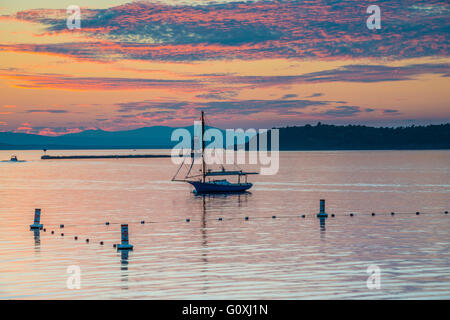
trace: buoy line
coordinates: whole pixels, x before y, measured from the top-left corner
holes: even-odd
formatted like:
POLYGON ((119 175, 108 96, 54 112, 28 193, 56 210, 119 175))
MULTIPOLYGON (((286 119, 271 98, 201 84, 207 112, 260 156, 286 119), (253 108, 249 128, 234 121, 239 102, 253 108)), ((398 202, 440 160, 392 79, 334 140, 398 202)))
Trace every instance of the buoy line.
MULTIPOLYGON (((115 244, 114 242, 113 247, 120 251, 129 251, 133 250, 133 245, 129 244, 128 235, 128 226, 135 224, 145 225, 146 224, 159 224, 182 223, 198 222, 215 221, 219 222, 240 220, 244 221, 270 219, 275 220, 289 218, 299 218, 303 219, 308 218, 320 219, 321 222, 327 219, 333 219, 337 217, 354 217, 369 216, 373 217, 380 216, 389 216, 394 217, 397 215, 423 215, 427 216, 448 215, 448 211, 444 211, 437 213, 427 213, 418 211, 414 212, 402 212, 380 213, 370 212, 372 213, 361 213, 353 212, 336 215, 335 213, 331 214, 331 218, 328 218, 328 215, 325 211, 325 199, 320 199, 320 212, 317 214, 308 214, 282 215, 278 216, 274 215, 270 216, 255 216, 250 218, 250 216, 240 217, 231 217, 227 218, 221 217, 196 219, 192 220, 189 218, 164 221, 148 221, 142 220, 129 222, 125 224, 117 222, 111 222, 107 221, 103 223, 81 224, 72 224, 68 225, 69 230, 74 227, 93 226, 105 226, 108 230, 110 225, 121 225, 121 243, 115 244)), ((49 230, 51 229, 58 229, 67 229, 66 224, 47 225, 44 229, 44 225, 40 223, 41 213, 41 209, 35 209, 34 222, 30 227, 31 230, 40 235, 41 230, 45 233, 48 229, 53 236, 56 230, 49 230)), ((80 236, 73 234, 73 241, 82 241, 80 236)), ((106 243, 94 236, 100 246, 102 246, 106 243)), ((90 243, 91 239, 89 238, 85 238, 84 243, 90 243)), ((68 234, 60 233, 60 237, 63 238, 68 234)), ((110 231, 117 232, 112 230, 110 231)))
MULTIPOLYGON (((201 219, 183 218, 175 220, 161 221, 153 221, 141 220, 128 222, 129 225, 161 224, 193 222, 212 221, 226 221, 247 220, 260 220, 267 219, 276 220, 284 218, 309 218, 318 219, 314 214, 296 214, 294 215, 272 215, 258 216, 234 217, 228 217, 218 216, 214 218, 201 219)), ((349 217, 367 217, 371 216, 375 217, 386 216, 392 216, 392 213, 364 213, 350 212, 352 213, 331 214, 328 218, 349 217)), ((78 224, 72 224, 68 225, 64 224, 64 229, 75 227, 90 226, 102 226, 121 225, 121 222, 108 222, 106 223, 78 224)), ((445 212, 437 212, 431 213, 419 212, 419 214, 416 212, 395 212, 394 215, 412 215, 436 216, 443 215, 445 212)), ((52 228, 60 228, 59 223, 54 225, 46 225, 46 229, 52 228)))

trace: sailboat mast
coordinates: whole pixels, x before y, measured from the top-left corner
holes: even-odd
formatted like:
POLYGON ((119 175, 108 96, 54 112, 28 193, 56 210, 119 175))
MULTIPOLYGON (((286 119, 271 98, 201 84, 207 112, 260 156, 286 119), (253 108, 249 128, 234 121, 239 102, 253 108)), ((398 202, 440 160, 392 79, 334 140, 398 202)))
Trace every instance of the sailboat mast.
POLYGON ((202 173, 203 183, 205 183, 206 179, 206 166, 204 157, 205 143, 204 137, 205 131, 205 130, 204 111, 201 112, 202 130, 202 173))

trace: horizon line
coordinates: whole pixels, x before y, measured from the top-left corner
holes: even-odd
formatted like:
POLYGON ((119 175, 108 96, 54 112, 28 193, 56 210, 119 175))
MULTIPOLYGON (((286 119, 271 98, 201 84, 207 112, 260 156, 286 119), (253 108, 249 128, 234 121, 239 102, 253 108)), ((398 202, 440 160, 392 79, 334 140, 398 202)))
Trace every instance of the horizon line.
MULTIPOLYGON (((450 121, 443 122, 438 124, 413 124, 409 125, 387 126, 381 126, 362 124, 334 124, 324 123, 318 120, 316 124, 312 124, 308 123, 303 125, 296 125, 274 126, 269 129, 278 129, 300 127, 309 127, 327 126, 344 127, 351 126, 358 127, 381 128, 387 128, 394 129, 399 128, 422 127, 450 125, 450 121)), ((0 131, 0 133, 7 133, 22 134, 39 136, 48 137, 58 137, 73 134, 77 134, 90 131, 98 131, 110 133, 119 132, 134 131, 147 128, 153 128, 157 127, 177 129, 180 128, 187 128, 192 127, 195 125, 183 126, 155 125, 153 126, 149 126, 139 127, 134 129, 116 130, 107 130, 99 128, 91 128, 77 132, 66 132, 59 134, 46 134, 32 133, 12 131, 0 131)), ((240 127, 232 128, 222 128, 218 126, 210 126, 206 125, 206 127, 215 128, 222 130, 233 129, 235 130, 240 129, 244 130, 253 129, 257 130, 262 128, 250 128, 252 127, 244 128, 240 127)))

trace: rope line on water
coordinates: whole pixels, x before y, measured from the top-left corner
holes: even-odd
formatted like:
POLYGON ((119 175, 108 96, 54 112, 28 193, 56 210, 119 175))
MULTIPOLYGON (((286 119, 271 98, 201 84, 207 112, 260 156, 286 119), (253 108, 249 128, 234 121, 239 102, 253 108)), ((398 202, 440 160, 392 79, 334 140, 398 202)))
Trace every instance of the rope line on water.
MULTIPOLYGON (((270 219, 297 218, 308 219, 312 218, 317 219, 317 214, 296 214, 294 215, 251 216, 246 216, 241 218, 235 217, 226 217, 218 216, 217 218, 197 219, 193 219, 189 218, 164 221, 146 221, 144 220, 127 222, 128 225, 141 224, 141 225, 150 224, 159 224, 182 223, 210 221, 228 221, 245 220, 243 221, 270 219)), ((342 214, 328 214, 328 218, 347 217, 370 216, 385 216, 408 215, 420 215, 432 216, 445 215, 449 213, 441 212, 428 213, 424 212, 402 212, 380 213, 357 213, 342 214)), ((104 223, 94 223, 72 224, 66 226, 65 224, 46 225, 45 228, 65 229, 67 228, 87 226, 107 226, 124 224, 124 222, 106 222, 104 223)))
MULTIPOLYGON (((318 217, 317 214, 309 215, 304 214, 272 216, 246 216, 242 218, 234 217, 230 217, 226 218, 222 217, 202 219, 196 219, 192 220, 188 218, 184 220, 179 219, 166 221, 144 221, 144 220, 128 222, 126 227, 128 232, 128 225, 139 224, 143 225, 148 224, 159 224, 182 223, 215 221, 220 223, 224 221, 234 221, 239 220, 243 221, 256 220, 272 219, 272 220, 288 218, 299 218, 302 220, 308 218, 321 219, 319 220, 328 219, 334 220, 332 219, 339 217, 348 217, 352 218, 356 216, 370 216, 374 217, 379 216, 390 216, 394 217, 397 215, 424 215, 429 216, 448 215, 448 211, 445 211, 437 213, 426 213, 418 211, 414 213, 408 212, 374 213, 364 213, 332 214, 325 218, 323 217, 318 217)), ((72 237, 75 242, 85 243, 89 244, 95 241, 102 247, 105 245, 105 241, 101 240, 96 234, 90 237, 81 237, 76 234, 66 234, 65 231, 66 227, 63 223, 58 225, 50 225, 42 228, 45 233, 47 229, 56 229, 59 227, 59 232, 52 230, 49 233, 53 235, 58 235, 61 237, 72 237)), ((104 226, 108 227, 110 226, 123 225, 123 223, 115 222, 106 222, 104 223, 82 224, 75 224, 69 225, 69 229, 74 227, 91 226, 104 226)), ((113 244, 114 249, 119 246, 118 242, 113 244)), ((121 232, 118 230, 107 230, 114 232, 121 232)), ((40 232, 40 229, 34 231, 40 232)), ((122 237, 123 235, 123 229, 122 231, 122 237)))

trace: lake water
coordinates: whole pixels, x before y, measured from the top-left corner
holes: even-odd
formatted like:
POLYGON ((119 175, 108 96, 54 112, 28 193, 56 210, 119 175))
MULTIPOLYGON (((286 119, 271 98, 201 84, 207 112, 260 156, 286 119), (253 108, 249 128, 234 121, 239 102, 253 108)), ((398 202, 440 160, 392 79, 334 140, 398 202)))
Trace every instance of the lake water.
MULTIPOLYGON (((177 168, 170 159, 40 160, 41 151, 0 151, 0 159, 8 159, 13 152, 26 162, 16 163, 0 162, 0 299, 330 299, 412 299, 450 298, 450 216, 443 213, 450 208, 450 151, 399 151, 281 152, 279 174, 272 176, 251 176, 254 186, 249 194, 222 196, 194 196, 190 185, 170 181, 177 168), (134 251, 122 254, 113 248, 113 244, 120 242, 120 223, 129 223, 130 243, 134 245, 134 251), (75 265, 81 269, 81 289, 67 289, 67 267, 75 265), (380 289, 368 289, 366 282, 369 276, 367 269, 371 264, 380 267, 380 289), (35 208, 42 208, 42 221, 46 230, 38 235, 29 230, 35 208), (321 198, 326 199, 326 210, 331 216, 324 222, 315 217, 321 198)), ((51 151, 53 155, 59 154, 168 153, 162 150, 118 151, 51 151)))

